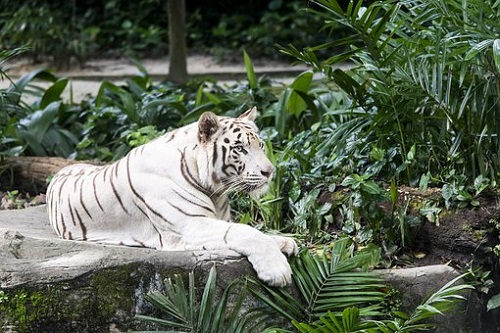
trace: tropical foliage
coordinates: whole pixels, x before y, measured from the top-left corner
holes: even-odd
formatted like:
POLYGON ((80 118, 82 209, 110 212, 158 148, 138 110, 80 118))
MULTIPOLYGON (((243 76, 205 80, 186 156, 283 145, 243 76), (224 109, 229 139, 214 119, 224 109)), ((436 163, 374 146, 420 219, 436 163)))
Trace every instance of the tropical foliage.
POLYGON ((333 28, 340 24, 352 32, 345 38, 338 38, 321 45, 300 50, 292 45, 281 50, 310 65, 340 87, 348 97, 348 102, 338 108, 333 119, 327 126, 331 139, 328 144, 333 155, 347 156, 356 163, 352 172, 367 172, 414 185, 431 180, 440 183, 448 181, 446 175, 454 172, 474 178, 481 175, 495 181, 500 166, 498 134, 500 130, 497 117, 499 113, 499 39, 498 2, 473 0, 429 1, 376 1, 365 7, 363 0, 353 1, 344 9, 338 0, 317 0, 320 10, 309 9, 309 11, 324 18, 325 28, 333 28), (315 54, 346 45, 350 46, 346 52, 322 59, 315 54), (344 70, 337 66, 344 61, 352 61, 352 69, 344 70), (379 164, 375 169, 372 164, 379 164))
POLYGON ((327 332, 335 333, 362 332, 414 332, 434 327, 427 319, 447 311, 455 304, 455 300, 463 300, 462 292, 472 286, 456 283, 464 277, 460 276, 446 284, 415 309, 410 315, 400 312, 397 306, 390 302, 390 287, 384 285, 382 278, 366 269, 378 262, 379 250, 372 248, 354 254, 351 242, 346 238, 333 243, 331 251, 325 252, 320 256, 304 252, 292 263, 294 281, 300 294, 298 298, 282 288, 271 288, 254 279, 244 283, 237 281, 230 284, 223 292, 218 302, 214 300, 216 281, 216 271, 214 266, 211 270, 200 302, 197 302, 193 273, 189 274, 189 285, 186 289, 181 276, 165 280, 166 293, 155 292, 148 295, 150 302, 163 312, 165 317, 159 318, 137 315, 138 320, 158 324, 162 327, 172 329, 187 329, 193 332, 327 332), (242 314, 242 305, 250 294, 263 302, 262 306, 250 309, 246 314, 242 314), (230 304, 231 295, 237 297, 230 304), (392 304, 393 308, 383 306, 392 304))
MULTIPOLYGON (((478 195, 496 187, 500 164, 498 153, 500 76, 499 1, 459 0, 378 1, 369 3, 355 0, 346 5, 337 0, 316 0, 308 9, 308 15, 324 22, 321 45, 306 48, 296 45, 280 46, 281 52, 309 65, 313 69, 297 76, 291 84, 278 86, 266 77, 256 77, 249 54, 243 56, 247 71, 247 82, 227 86, 210 80, 190 82, 184 86, 154 83, 138 62, 139 75, 129 78, 123 86, 104 81, 97 95, 88 97, 79 105, 63 102, 61 92, 69 87, 69 81, 42 70, 29 73, 0 92, 0 151, 2 156, 25 154, 111 161, 120 158, 132 148, 164 132, 195 120, 205 109, 232 117, 254 105, 264 112, 259 120, 270 158, 276 166, 275 179, 268 194, 256 201, 236 196, 234 219, 264 230, 274 229, 294 235, 303 246, 324 254, 315 256, 304 251, 293 265, 295 282, 301 294, 299 299, 283 290, 275 290, 251 281, 241 287, 262 300, 266 307, 252 313, 262 329, 265 318, 279 317, 301 331, 406 332, 427 327, 420 320, 445 310, 463 287, 446 286, 409 316, 383 308, 387 291, 374 274, 352 269, 373 265, 381 258, 383 265, 391 266, 394 256, 412 244, 414 230, 424 219, 437 224, 442 208, 478 206, 478 195), (422 191, 431 186, 441 187, 440 193, 415 208, 397 191, 400 185, 418 186, 422 191), (41 81, 49 84, 49 88, 39 87, 41 81)), ((197 302, 190 276, 187 295, 181 277, 166 282, 167 295, 150 295, 150 300, 169 315, 168 322, 150 318, 141 319, 197 331, 216 331, 221 328, 239 330, 250 318, 236 316, 237 310, 224 312, 228 296, 239 288, 232 284, 218 302, 213 297, 216 275, 215 270, 210 275, 201 302, 197 302), (207 314, 207 307, 217 311, 207 314)), ((233 35, 231 25, 222 20, 216 30, 215 39, 233 35)), ((0 66, 21 51, 0 52, 0 66)), ((263 16, 261 29, 269 29, 274 19, 263 16)), ((123 24, 124 29, 131 29, 125 40, 135 40, 131 22, 123 24)), ((493 298, 488 308, 498 307, 498 298, 493 298)), ((272 1, 277 7, 288 6, 279 1, 272 1)))
MULTIPOLYGON (((117 0, 95 1, 58 1, 34 0, 29 3, 5 0, 0 0, 0 48, 9 49, 29 44, 31 48, 30 56, 36 62, 50 58, 57 66, 64 67, 75 61, 83 65, 87 59, 97 55, 107 54, 113 56, 119 54, 131 56, 144 55, 149 57, 167 55, 169 46, 167 24, 166 1, 154 0, 145 0, 126 2, 117 0)), ((299 0, 290 1, 274 0, 272 1, 256 1, 241 3, 210 3, 186 1, 186 35, 188 46, 195 50, 212 54, 219 58, 228 58, 236 51, 239 57, 242 48, 251 49, 252 53, 272 58, 279 56, 274 46, 277 41, 285 43, 293 40, 303 46, 315 43, 322 34, 317 32, 321 25, 320 18, 309 15, 302 10, 303 2, 299 0)))

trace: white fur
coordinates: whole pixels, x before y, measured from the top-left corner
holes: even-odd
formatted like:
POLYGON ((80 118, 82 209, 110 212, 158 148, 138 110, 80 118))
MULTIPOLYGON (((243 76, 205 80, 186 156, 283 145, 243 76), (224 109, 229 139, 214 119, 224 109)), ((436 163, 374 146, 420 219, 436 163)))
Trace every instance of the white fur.
MULTIPOLYGON (((55 231, 63 238, 135 246, 143 246, 164 250, 202 250, 231 249, 247 257, 260 279, 274 286, 284 286, 291 283, 291 270, 284 253, 290 255, 297 254, 297 246, 291 238, 266 235, 250 226, 230 222, 228 199, 224 184, 224 177, 220 169, 223 165, 220 156, 217 164, 213 165, 214 145, 223 145, 222 138, 229 137, 232 141, 238 133, 229 132, 222 136, 221 132, 233 122, 239 122, 245 126, 245 131, 255 132, 256 128, 253 122, 256 112, 255 108, 248 111, 240 118, 217 118, 215 132, 204 140, 199 140, 200 122, 180 128, 130 152, 125 158, 109 166, 95 166, 80 164, 66 167, 56 174, 47 191, 49 219, 55 231), (202 187, 193 186, 193 181, 202 187), (189 175, 186 180, 186 169, 189 175)), ((238 179, 244 179, 252 184, 251 193, 260 194, 266 190, 273 168, 260 146, 260 140, 245 140, 244 150, 248 153, 240 156, 246 167, 238 179)))

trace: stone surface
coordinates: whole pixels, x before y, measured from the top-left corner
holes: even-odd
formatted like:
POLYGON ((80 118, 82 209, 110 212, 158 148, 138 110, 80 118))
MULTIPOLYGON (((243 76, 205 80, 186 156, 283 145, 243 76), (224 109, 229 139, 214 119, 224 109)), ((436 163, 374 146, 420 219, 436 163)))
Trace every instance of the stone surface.
MULTIPOLYGON (((2 294, 17 302, 16 307, 8 311, 22 311, 23 319, 16 325, 25 331, 48 332, 106 332, 140 328, 133 319, 134 313, 151 313, 152 309, 144 299, 144 295, 153 290, 162 290, 162 280, 177 273, 186 274, 192 270, 197 270, 199 279, 199 291, 202 287, 207 273, 214 263, 218 266, 218 281, 222 288, 239 276, 253 274, 253 270, 247 260, 230 251, 209 252, 205 251, 165 252, 148 249, 61 240, 56 237, 48 223, 44 205, 20 210, 0 211, 0 307, 2 300, 2 294)), ((399 289, 403 297, 403 308, 409 312, 425 298, 456 276, 457 272, 447 266, 439 265, 419 268, 390 270, 383 272, 388 282, 399 289)), ((471 320, 479 320, 479 316, 471 319, 471 313, 465 314, 466 302, 458 310, 440 319, 445 325, 437 332, 471 332, 467 327, 475 327, 471 320)))
MULTIPOLYGON (((445 265, 432 265, 428 266, 402 269, 392 269, 384 271, 385 280, 401 292, 402 300, 402 310, 409 313, 437 290, 449 281, 460 275, 455 269, 445 265)), ((443 317, 439 316, 433 319, 441 326, 435 332, 448 332, 463 333, 470 332, 465 315, 460 315, 465 311, 464 303, 450 314, 455 319, 451 322, 449 317, 443 317)))
POLYGON ((209 252, 205 251, 165 252, 149 249, 60 240, 52 231, 47 219, 45 205, 21 210, 0 211, 0 289, 11 299, 20 295, 27 299, 32 299, 42 304, 37 310, 29 309, 32 302, 25 301, 28 308, 25 315, 28 323, 21 323, 20 327, 29 331, 46 332, 108 332, 110 327, 116 327, 124 331, 130 328, 136 328, 133 318, 134 313, 146 313, 152 310, 143 297, 149 292, 162 289, 162 280, 179 273, 186 274, 193 270, 198 272, 197 276, 205 276, 214 263, 225 268, 218 271, 218 279, 221 289, 238 276, 254 273, 248 261, 232 251, 209 252), (54 303, 62 303, 65 310, 61 311, 54 303))
POLYGON ((217 262, 226 264, 243 262, 242 257, 231 251, 206 252, 208 251, 164 252, 151 249, 108 245, 95 243, 70 241, 58 239, 51 229, 46 218, 45 205, 21 210, 3 211, 0 217, 0 287, 4 288, 28 284, 32 282, 43 283, 49 283, 73 279, 96 270, 136 263, 158 265, 176 270, 191 271, 206 262, 217 262))

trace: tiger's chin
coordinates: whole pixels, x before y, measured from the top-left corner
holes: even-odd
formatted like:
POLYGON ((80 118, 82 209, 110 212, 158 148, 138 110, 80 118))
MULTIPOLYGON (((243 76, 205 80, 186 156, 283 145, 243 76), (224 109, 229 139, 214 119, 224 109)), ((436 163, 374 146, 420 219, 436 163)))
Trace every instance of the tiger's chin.
POLYGON ((249 189, 245 191, 249 196, 253 198, 258 199, 268 192, 269 187, 269 183, 265 182, 266 183, 261 184, 258 186, 251 189, 249 189))

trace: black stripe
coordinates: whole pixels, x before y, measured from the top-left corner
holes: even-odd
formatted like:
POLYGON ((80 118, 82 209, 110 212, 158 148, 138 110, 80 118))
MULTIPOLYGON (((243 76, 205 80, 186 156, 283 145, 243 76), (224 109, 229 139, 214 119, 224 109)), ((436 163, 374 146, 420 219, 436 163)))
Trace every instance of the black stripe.
POLYGON ((175 132, 171 132, 169 138, 168 137, 165 143, 168 143, 173 140, 175 136, 175 132))
POLYGON ((64 185, 68 179, 68 177, 65 177, 62 181, 62 183, 59 188, 58 198, 61 198, 62 194, 62 190, 64 185))
POLYGON ((212 163, 213 167, 215 167, 218 155, 217 149, 217 145, 214 141, 213 152, 213 158, 212 163))
POLYGON ((110 182, 111 186, 114 194, 123 210, 127 213, 125 214, 131 215, 125 207, 119 194, 114 185, 113 176, 111 173, 110 182))
POLYGON ((81 178, 81 175, 77 175, 76 179, 75 177, 74 180, 74 188, 73 192, 75 192, 76 194, 77 188, 77 184, 78 180, 82 179, 81 178))
MULTIPOLYGON (((167 224, 171 225, 173 224, 169 221, 159 213, 153 209, 148 205, 144 199, 136 190, 133 186, 132 183, 130 175, 130 169, 129 165, 130 163, 130 159, 129 155, 127 155, 126 160, 127 179, 128 179, 129 186, 134 195, 144 204, 146 208, 161 219, 167 223, 167 224)), ((172 229, 171 231, 175 233, 172 229)), ((148 216, 147 214, 144 215, 148 216)))
POLYGON ((194 177, 191 173, 187 165, 187 163, 185 157, 185 152, 178 150, 181 154, 181 173, 188 183, 194 187, 197 190, 207 196, 210 197, 212 193, 203 187, 194 177))
POLYGON ((109 169, 109 166, 105 167, 104 168, 103 178, 104 182, 108 179, 107 178, 106 175, 109 169))
POLYGON ((200 214, 192 214, 188 213, 180 208, 176 206, 171 203, 169 203, 170 205, 171 206, 183 214, 190 217, 206 217, 206 215, 200 214))
POLYGON ((230 225, 226 231, 224 236, 223 239, 224 243, 227 244, 228 244, 227 239, 228 234, 232 226, 230 225))
POLYGON ((101 210, 101 211, 105 211, 104 210, 100 202, 97 194, 96 185, 96 179, 99 174, 100 173, 96 173, 93 179, 92 186, 93 184, 93 189, 94 197, 98 205, 101 210))
POLYGON ((75 213, 78 219, 79 225, 82 230, 82 240, 85 241, 87 240, 86 234, 87 232, 85 225, 84 225, 80 215, 76 209, 75 207, 75 213))
MULTIPOLYGON (((176 195, 177 195, 183 199, 184 200, 190 203, 208 211, 214 215, 215 215, 215 211, 211 208, 204 205, 199 204, 193 201, 188 198, 187 198, 183 195, 174 189, 172 189, 176 195)), ((204 217, 206 217, 205 215, 204 217)))
POLYGON ((93 219, 85 204, 83 200, 83 183, 85 179, 82 179, 81 183, 80 184, 80 203, 82 207, 90 219, 93 220, 93 219))
POLYGON ((118 176, 118 166, 121 160, 117 162, 113 165, 115 177, 116 179, 118 176))
POLYGON ((65 234, 67 230, 66 225, 64 218, 64 216, 61 212, 61 223, 63 227, 62 238, 65 238, 65 234))
POLYGON ((222 146, 222 166, 221 171, 227 176, 229 176, 229 174, 226 169, 228 168, 228 167, 225 162, 227 157, 227 148, 224 146, 222 146))
POLYGON ((162 235, 163 234, 159 233, 159 241, 162 248, 163 248, 163 242, 162 235))
POLYGON ((73 212, 72 206, 71 203, 71 199, 69 195, 68 197, 68 206, 71 216, 73 224, 74 225, 76 226, 75 218, 73 212))
POLYGON ((68 238, 66 239, 70 240, 73 240, 71 232, 68 232, 68 238))
POLYGON ((139 211, 148 218, 149 218, 149 217, 145 211, 135 202, 134 203, 134 204, 139 211))
MULTIPOLYGON (((57 209, 55 208, 52 216, 53 216, 53 225, 55 229, 57 234, 60 236, 61 236, 61 233, 59 227, 59 221, 57 219, 57 209)), ((61 217, 62 219, 62 215, 61 213, 61 217)))
MULTIPOLYGON (((146 247, 145 243, 144 243, 140 241, 135 238, 132 238, 133 241, 137 243, 142 247, 146 247)), ((122 242, 121 246, 123 244, 122 242)))

